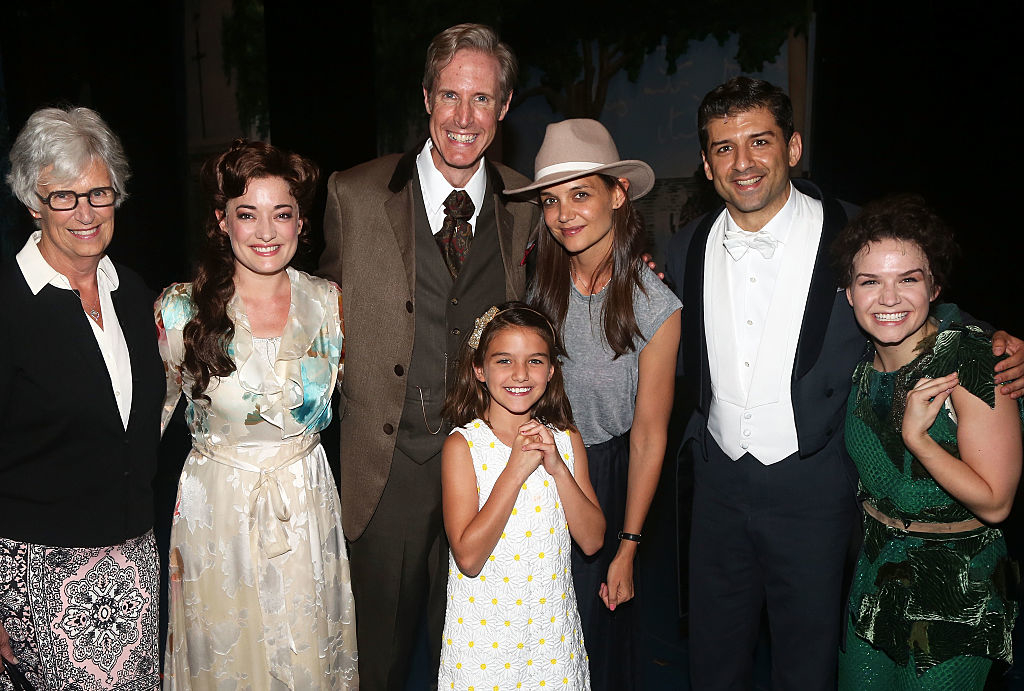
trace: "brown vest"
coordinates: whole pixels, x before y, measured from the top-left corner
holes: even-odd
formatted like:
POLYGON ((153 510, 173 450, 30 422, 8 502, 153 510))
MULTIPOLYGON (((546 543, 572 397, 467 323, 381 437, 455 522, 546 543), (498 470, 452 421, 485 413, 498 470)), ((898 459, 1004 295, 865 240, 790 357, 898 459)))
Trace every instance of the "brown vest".
POLYGON ((473 241, 457 280, 453 281, 431 231, 424 207, 418 176, 414 175, 411 185, 414 209, 414 239, 416 252, 415 323, 414 345, 407 380, 406 396, 396 442, 397 447, 413 460, 422 463, 439 453, 450 428, 440 415, 444 400, 446 379, 449 386, 454 384, 455 362, 464 337, 471 332, 476 318, 490 307, 505 301, 505 275, 499 244, 493 192, 489 185, 477 221, 473 241))

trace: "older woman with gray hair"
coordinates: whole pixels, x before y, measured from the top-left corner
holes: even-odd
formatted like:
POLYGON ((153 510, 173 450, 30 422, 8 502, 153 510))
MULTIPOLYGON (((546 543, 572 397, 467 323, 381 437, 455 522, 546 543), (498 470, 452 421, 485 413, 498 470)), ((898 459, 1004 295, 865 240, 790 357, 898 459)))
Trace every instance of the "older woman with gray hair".
POLYGON ((155 688, 158 684, 158 562, 153 534, 153 498, 151 485, 156 465, 164 374, 152 318, 152 295, 136 274, 105 256, 114 231, 115 210, 125 200, 129 168, 119 140, 94 110, 46 108, 33 113, 13 144, 8 184, 38 226, 16 257, 0 265, 0 286, 8 331, 0 341, 0 653, 6 673, 0 673, 0 689, 9 689, 21 679, 38 689, 155 688))

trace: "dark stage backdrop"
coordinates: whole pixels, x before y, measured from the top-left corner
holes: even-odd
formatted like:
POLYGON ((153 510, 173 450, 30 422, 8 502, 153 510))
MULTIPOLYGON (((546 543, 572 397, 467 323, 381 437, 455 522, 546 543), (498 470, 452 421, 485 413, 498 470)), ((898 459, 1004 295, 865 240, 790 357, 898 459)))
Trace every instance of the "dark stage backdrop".
POLYGON ((318 190, 317 207, 310 215, 313 231, 312 266, 302 268, 313 270, 322 248, 322 226, 326 180, 333 171, 343 170, 376 157, 376 110, 373 104, 374 84, 372 14, 371 3, 331 3, 314 0, 287 2, 271 0, 266 2, 267 74, 272 139, 274 144, 310 157, 320 165, 322 175, 318 190))
MULTIPOLYGON (((130 197, 117 212, 114 238, 109 253, 115 259, 133 267, 154 290, 183 277, 186 257, 184 241, 186 165, 185 152, 182 25, 185 17, 177 3, 119 3, 85 5, 49 0, 8 5, 0 22, 0 41, 8 122, 12 140, 33 110, 49 105, 83 105, 97 110, 121 138, 134 175, 127 185, 130 197)), ((4 219, 9 238, 5 245, 18 250, 33 227, 28 214, 15 202, 16 219, 4 219)), ((10 193, 3 184, 3 195, 10 193)))
MULTIPOLYGON (((810 151, 812 176, 830 192, 859 204, 890 191, 922 192, 954 225, 965 251, 948 296, 992 323, 1024 334, 1024 312, 1017 304, 1014 266, 1023 246, 1004 206, 1019 196, 1011 192, 1015 165, 1002 154, 1012 146, 1010 52, 1015 44, 1009 2, 936 9, 919 1, 907 3, 819 3, 815 32, 810 151)), ((189 184, 184 105, 186 11, 183 2, 105 5, 105 21, 94 21, 84 34, 79 23, 60 19, 78 11, 70 1, 46 0, 6 10, 0 29, 6 112, 12 137, 32 110, 44 104, 71 103, 94 106, 121 136, 134 170, 130 198, 119 211, 112 255, 138 269, 155 289, 187 276, 185 193, 189 184)), ((266 3, 268 96, 273 141, 317 160, 326 176, 376 154, 371 3, 266 3)), ((12 222, 15 248, 31 228, 26 214, 12 222)), ((319 208, 310 215, 318 231, 321 219, 319 208)), ((426 46, 409 46, 419 54, 426 46)))
POLYGON ((1019 132, 1016 97, 1020 80, 1017 69, 1019 4, 1007 2, 985 3, 824 3, 818 14, 814 110, 813 175, 828 191, 858 203, 892 192, 920 192, 953 226, 964 251, 946 298, 959 303, 976 316, 1018 335, 1024 334, 1024 310, 1020 301, 1021 225, 1011 208, 1022 198, 1018 188, 1015 135, 1019 132))

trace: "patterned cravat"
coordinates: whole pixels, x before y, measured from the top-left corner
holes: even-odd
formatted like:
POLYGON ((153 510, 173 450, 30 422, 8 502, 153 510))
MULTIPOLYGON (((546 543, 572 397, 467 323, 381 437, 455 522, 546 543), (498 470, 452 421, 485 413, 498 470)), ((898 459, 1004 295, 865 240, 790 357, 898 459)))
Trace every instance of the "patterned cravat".
POLYGON ((475 208, 471 199, 465 190, 453 190, 444 202, 445 218, 441 230, 435 235, 435 239, 445 260, 447 266, 453 278, 457 278, 459 271, 467 256, 472 239, 472 228, 469 220, 473 215, 475 208))
POLYGON ((764 230, 753 232, 726 229, 723 244, 733 259, 738 261, 745 255, 748 249, 753 249, 757 251, 766 259, 771 259, 779 243, 780 242, 764 230))

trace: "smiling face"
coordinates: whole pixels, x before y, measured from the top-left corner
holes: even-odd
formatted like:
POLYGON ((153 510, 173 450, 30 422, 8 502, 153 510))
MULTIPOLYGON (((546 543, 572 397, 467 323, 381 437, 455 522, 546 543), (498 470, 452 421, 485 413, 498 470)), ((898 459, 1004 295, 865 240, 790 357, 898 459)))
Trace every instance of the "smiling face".
POLYGON ((629 181, 624 178, 618 179, 621 185, 610 188, 599 175, 591 175, 540 190, 540 204, 543 211, 545 223, 557 242, 573 255, 593 254, 597 259, 602 259, 610 253, 614 242, 613 225, 613 212, 625 202, 629 181))
POLYGON ((456 52, 451 62, 441 70, 430 94, 424 88, 424 102, 430 118, 429 129, 433 147, 431 151, 434 164, 450 184, 457 188, 463 188, 476 170, 481 159, 496 134, 497 124, 506 115, 511 95, 504 102, 500 101, 500 63, 493 56, 472 49, 462 49, 456 52))
POLYGON ((477 380, 484 383, 491 398, 487 417, 492 420, 504 413, 509 413, 516 416, 528 415, 543 394, 554 372, 546 340, 532 328, 506 327, 493 336, 488 344, 481 368, 473 366, 477 380))
POLYGON ((936 299, 940 291, 939 287, 934 286, 927 257, 915 242, 887 238, 867 245, 855 256, 851 284, 846 293, 858 322, 879 349, 885 349, 898 356, 891 362, 897 367, 912 361, 917 344, 928 331, 928 318, 931 302, 936 299))
POLYGON ((218 213, 220 229, 228 235, 234 256, 236 273, 244 271, 262 275, 269 275, 285 270, 297 250, 299 232, 302 226, 297 202, 284 179, 278 177, 250 179, 244 195, 228 200, 225 212, 218 213))
POLYGON ((734 221, 743 229, 749 231, 758 231, 782 209, 789 197, 789 169, 797 164, 802 154, 802 142, 799 133, 794 133, 787 143, 771 112, 764 107, 710 120, 707 127, 708 151, 702 154, 706 177, 713 182, 716 190, 725 202, 734 221))
MULTIPOLYGON (((51 267, 66 276, 94 272, 113 236, 115 210, 113 206, 97 208, 92 207, 85 197, 80 197, 75 209, 56 212, 40 201, 38 211, 29 209, 31 215, 39 221, 42 234, 38 247, 43 257, 51 267)), ((95 188, 111 186, 110 176, 106 166, 95 158, 86 170, 77 179, 70 181, 57 181, 48 179, 49 169, 42 171, 36 193, 44 197, 55 191, 63 190, 83 193, 95 188)))

